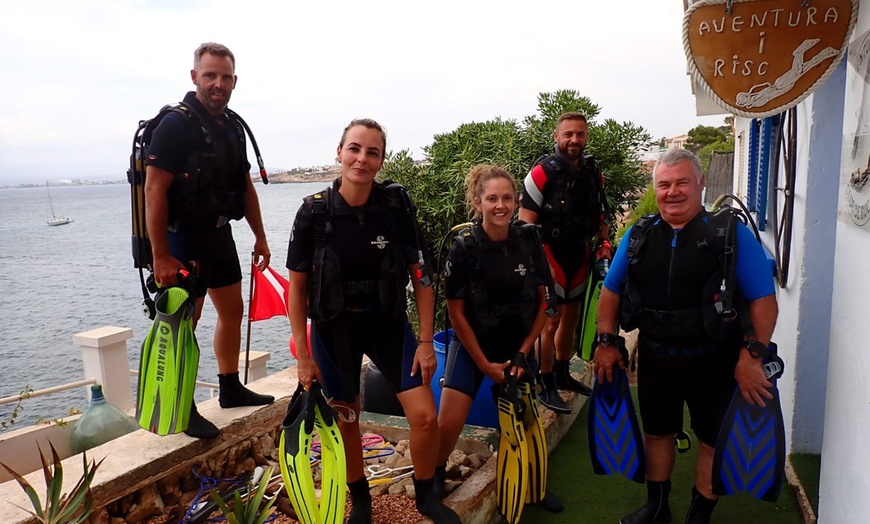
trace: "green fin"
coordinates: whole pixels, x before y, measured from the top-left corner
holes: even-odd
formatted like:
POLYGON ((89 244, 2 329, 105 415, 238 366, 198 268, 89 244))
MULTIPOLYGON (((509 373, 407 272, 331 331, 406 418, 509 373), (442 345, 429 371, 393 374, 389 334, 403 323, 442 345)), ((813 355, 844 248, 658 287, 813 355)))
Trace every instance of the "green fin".
POLYGON ((346 463, 343 443, 338 426, 337 414, 327 403, 319 384, 314 382, 309 392, 299 385, 291 400, 279 437, 279 464, 286 489, 300 524, 339 524, 344 521, 345 509, 346 463), (310 456, 315 426, 321 443, 321 464, 322 470, 321 499, 319 503, 315 490, 310 456))
POLYGON ((156 317, 142 345, 138 383, 136 416, 140 427, 160 435, 179 433, 187 429, 194 394, 199 358, 199 350, 194 333, 192 317, 195 306, 187 291, 179 287, 172 287, 161 293, 156 302, 156 317))
POLYGON ((279 439, 279 464, 286 490, 297 515, 297 519, 302 524, 321 524, 320 513, 311 470, 310 454, 315 413, 310 405, 310 394, 306 392, 300 383, 289 404, 287 413, 283 422, 279 439))
POLYGON ((582 311, 583 317, 579 323, 575 335, 575 350, 579 357, 585 361, 590 361, 595 337, 597 333, 597 308, 602 286, 603 286, 603 279, 594 270, 587 280, 587 287, 584 299, 584 307, 582 311))
POLYGON ((528 475, 529 461, 524 422, 523 403, 518 397, 516 383, 509 379, 509 384, 497 388, 497 402, 499 423, 501 432, 497 460, 497 495, 499 512, 509 524, 518 524, 525 503, 528 484, 528 475))
POLYGON ((343 524, 346 507, 346 454, 338 424, 338 413, 327 403, 319 384, 315 382, 309 394, 316 396, 317 415, 315 420, 315 424, 321 444, 321 461, 322 473, 320 512, 322 524, 343 524))
POLYGON ((524 421, 528 460, 528 486, 525 499, 525 503, 539 503, 546 495, 546 486, 548 467, 548 448, 543 423, 539 413, 537 396, 531 383, 523 381, 518 383, 519 394, 524 405, 524 421))

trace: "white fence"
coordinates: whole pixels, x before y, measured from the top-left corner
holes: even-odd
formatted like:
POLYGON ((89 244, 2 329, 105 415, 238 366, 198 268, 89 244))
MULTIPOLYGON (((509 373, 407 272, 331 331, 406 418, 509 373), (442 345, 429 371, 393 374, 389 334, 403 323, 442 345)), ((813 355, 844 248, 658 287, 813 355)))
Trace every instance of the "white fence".
MULTIPOLYGON (((0 399, 0 405, 14 403, 29 398, 97 384, 101 385, 106 401, 131 415, 135 408, 131 375, 138 375, 138 370, 130 370, 126 341, 133 337, 132 329, 108 326, 73 335, 73 340, 80 347, 83 363, 84 379, 23 394, 0 399)), ((64 418, 62 424, 51 423, 26 427, 13 431, 0 433, 0 460, 20 474, 26 474, 42 467, 36 445, 47 451, 49 442, 54 445, 62 459, 71 456, 69 441, 72 430, 80 414, 64 418)), ((249 381, 254 381, 266 376, 266 362, 271 358, 268 352, 250 351, 249 381)), ((12 478, 6 471, 0 468, 0 484, 12 478)), ((219 388, 217 384, 197 381, 197 386, 210 387, 213 391, 219 388)), ((240 368, 244 368, 244 352, 240 357, 240 368)))

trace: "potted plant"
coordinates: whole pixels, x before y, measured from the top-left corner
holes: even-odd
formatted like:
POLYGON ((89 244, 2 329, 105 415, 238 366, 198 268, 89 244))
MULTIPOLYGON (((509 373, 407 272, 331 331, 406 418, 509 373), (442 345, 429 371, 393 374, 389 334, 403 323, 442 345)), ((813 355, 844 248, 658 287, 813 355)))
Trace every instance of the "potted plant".
POLYGON ((63 470, 60 457, 51 443, 52 465, 37 445, 43 469, 46 488, 46 495, 45 500, 41 501, 35 489, 25 478, 0 461, 0 465, 9 472, 22 488, 30 499, 34 512, 17 506, 24 511, 28 512, 42 524, 81 524, 87 521, 93 509, 93 498, 90 490, 90 486, 96 471, 102 462, 96 463, 92 461, 88 464, 86 454, 82 454, 83 466, 83 473, 69 495, 62 494, 63 478, 63 470))
POLYGON ((211 493, 212 498, 218 506, 221 512, 231 524, 263 524, 276 509, 272 507, 278 497, 273 497, 264 504, 263 502, 266 489, 272 478, 273 467, 269 465, 258 479, 256 472, 248 484, 244 498, 240 490, 235 491, 231 508, 216 491, 211 493))

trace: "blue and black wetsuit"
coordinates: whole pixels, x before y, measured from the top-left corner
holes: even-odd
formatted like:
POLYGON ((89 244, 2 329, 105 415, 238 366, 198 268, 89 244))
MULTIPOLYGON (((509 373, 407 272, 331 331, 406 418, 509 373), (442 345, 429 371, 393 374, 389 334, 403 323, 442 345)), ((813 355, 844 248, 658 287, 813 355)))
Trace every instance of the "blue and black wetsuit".
MULTIPOLYGON (((693 429, 700 440, 710 445, 715 444, 721 422, 736 385, 733 375, 743 337, 740 322, 734 321, 723 337, 713 338, 705 327, 702 312, 713 304, 712 279, 723 266, 719 255, 709 241, 710 236, 709 215, 704 210, 680 229, 673 229, 666 221, 659 219, 649 226, 640 256, 636 263, 630 263, 628 250, 631 228, 625 235, 619 245, 603 285, 612 292, 621 295, 621 307, 631 300, 624 292, 628 279, 637 292, 643 311, 639 324, 638 396, 644 432, 653 435, 669 435, 682 430, 683 403, 688 404, 693 429)), ((775 290, 770 265, 762 247, 748 228, 739 222, 736 228, 736 286, 746 303, 774 294, 775 290)))

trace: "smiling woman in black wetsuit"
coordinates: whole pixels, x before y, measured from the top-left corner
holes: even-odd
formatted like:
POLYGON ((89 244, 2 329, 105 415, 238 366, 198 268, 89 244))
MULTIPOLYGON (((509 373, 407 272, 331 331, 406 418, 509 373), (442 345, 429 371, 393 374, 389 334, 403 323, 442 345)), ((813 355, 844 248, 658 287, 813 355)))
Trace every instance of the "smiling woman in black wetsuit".
MULTIPOLYGON (((445 474, 445 464, 458 439, 476 394, 486 375, 496 384, 504 383, 506 370, 521 380, 532 381, 523 366, 511 365, 518 353, 528 357, 547 319, 545 303, 548 267, 544 258, 537 230, 532 226, 512 221, 517 205, 516 180, 502 168, 490 165, 477 165, 466 176, 467 203, 477 218, 472 227, 463 231, 455 239, 447 258, 445 288, 448 311, 455 335, 449 349, 438 420, 441 433, 441 441, 436 472, 436 489, 440 490, 445 474)), ((550 494, 549 507, 556 508, 562 504, 550 494)))
MULTIPOLYGON (((389 186, 373 181, 384 162, 386 137, 381 125, 370 119, 353 120, 344 131, 337 152, 342 174, 330 188, 306 198, 298 212, 290 236, 287 264, 290 274, 288 306, 293 336, 298 355, 297 370, 299 381, 307 390, 316 379, 340 413, 359 413, 360 370, 363 353, 370 357, 393 388, 408 418, 417 510, 437 523, 459 524, 459 517, 433 494, 433 475, 439 436, 430 382, 436 368, 433 340, 434 292, 420 282, 420 255, 426 248, 403 187, 389 186), (410 279, 420 320, 419 344, 407 319, 406 287, 410 279), (306 336, 306 316, 312 317, 310 348, 306 336)), ((358 416, 351 416, 339 421, 346 452, 347 478, 353 501, 350 524, 363 524, 371 522, 371 497, 364 473, 358 416)))

